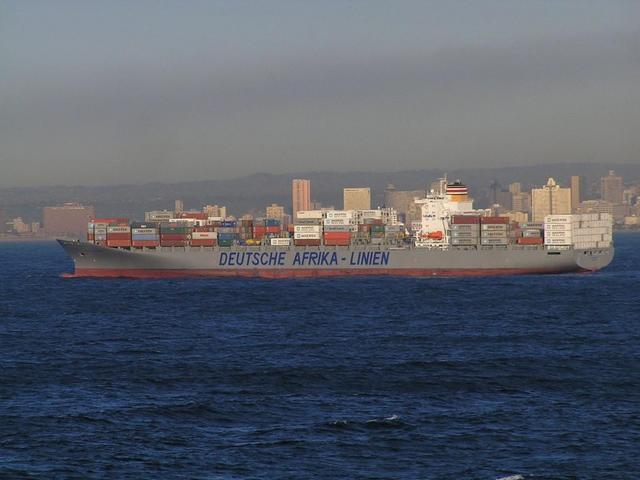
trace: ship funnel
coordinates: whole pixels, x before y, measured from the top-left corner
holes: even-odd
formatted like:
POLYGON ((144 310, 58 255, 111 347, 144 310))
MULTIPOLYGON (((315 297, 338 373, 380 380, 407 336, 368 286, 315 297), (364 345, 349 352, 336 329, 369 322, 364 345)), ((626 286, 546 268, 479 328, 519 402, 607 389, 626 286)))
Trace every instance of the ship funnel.
POLYGON ((460 202, 468 200, 468 190, 467 186, 463 184, 460 180, 457 180, 453 183, 447 184, 446 193, 449 198, 451 202, 460 202))

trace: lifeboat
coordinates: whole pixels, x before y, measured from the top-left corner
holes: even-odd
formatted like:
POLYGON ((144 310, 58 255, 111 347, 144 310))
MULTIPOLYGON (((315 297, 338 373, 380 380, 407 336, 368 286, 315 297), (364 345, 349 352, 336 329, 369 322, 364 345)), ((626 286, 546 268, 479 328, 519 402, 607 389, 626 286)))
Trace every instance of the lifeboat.
POLYGON ((441 231, 436 231, 434 232, 430 232, 426 234, 421 234, 422 238, 430 239, 435 240, 442 240, 444 236, 443 232, 441 231))

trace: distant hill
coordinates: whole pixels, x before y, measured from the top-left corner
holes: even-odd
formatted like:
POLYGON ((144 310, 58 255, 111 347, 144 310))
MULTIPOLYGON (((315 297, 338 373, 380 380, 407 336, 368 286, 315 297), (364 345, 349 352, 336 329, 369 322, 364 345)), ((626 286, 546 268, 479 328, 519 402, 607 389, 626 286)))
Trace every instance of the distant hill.
MULTIPOLYGON (((42 207, 69 202, 77 202, 94 205, 98 214, 105 216, 115 215, 142 218, 145 211, 156 209, 172 209, 175 198, 183 200, 187 208, 199 209, 204 203, 226 205, 233 214, 264 211, 265 206, 272 203, 281 204, 290 209, 290 187, 292 178, 309 178, 312 183, 312 199, 340 208, 342 204, 342 188, 348 187, 368 186, 372 188, 372 202, 373 206, 382 205, 385 187, 391 182, 400 190, 426 189, 430 183, 445 174, 442 170, 432 169, 411 171, 391 172, 300 172, 293 174, 275 175, 262 173, 230 180, 212 180, 176 183, 152 183, 140 185, 95 186, 91 187, 73 186, 60 186, 0 189, 0 209, 4 210, 6 216, 22 216, 29 220, 40 220, 42 207)), ((571 175, 584 175, 588 186, 587 197, 594 197, 598 195, 599 179, 613 169, 624 178, 626 183, 640 183, 640 165, 625 164, 621 165, 595 164, 560 164, 484 169, 467 168, 448 171, 448 178, 452 180, 459 179, 469 185, 479 207, 487 202, 488 188, 494 180, 504 187, 515 181, 521 181, 525 189, 544 184, 550 175, 566 186, 571 175)))

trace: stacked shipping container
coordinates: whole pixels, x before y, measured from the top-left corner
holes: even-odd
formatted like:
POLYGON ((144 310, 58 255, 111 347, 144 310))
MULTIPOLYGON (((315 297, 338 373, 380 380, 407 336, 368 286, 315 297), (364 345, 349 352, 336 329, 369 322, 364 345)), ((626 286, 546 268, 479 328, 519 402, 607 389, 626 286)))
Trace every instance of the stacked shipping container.
POLYGON ((464 215, 454 215, 451 220, 451 244, 455 246, 467 246, 478 245, 480 237, 480 216, 464 215))

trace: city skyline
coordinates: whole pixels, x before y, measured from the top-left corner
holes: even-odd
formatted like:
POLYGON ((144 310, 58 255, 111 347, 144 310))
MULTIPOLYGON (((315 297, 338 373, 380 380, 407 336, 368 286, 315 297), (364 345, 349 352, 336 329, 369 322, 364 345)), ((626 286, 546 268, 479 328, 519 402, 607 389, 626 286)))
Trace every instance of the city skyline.
MULTIPOLYGON (((494 215, 503 215, 518 223, 542 222, 547 215, 579 213, 610 213, 618 225, 635 228, 640 226, 640 182, 627 182, 613 170, 609 170, 606 176, 600 177, 600 189, 598 198, 583 199, 582 175, 571 175, 566 183, 558 182, 550 176, 543 185, 535 185, 528 191, 524 190, 522 181, 511 182, 506 189, 494 180, 489 187, 489 203, 484 210, 494 215)), ((320 202, 311 201, 312 182, 308 179, 294 179, 291 183, 291 209, 273 202, 265 207, 241 213, 222 205, 205 204, 201 210, 193 210, 193 205, 186 205, 182 199, 174 199, 173 210, 146 211, 143 219, 148 222, 167 222, 175 214, 203 212, 210 218, 234 218, 250 219, 262 217, 295 222, 298 211, 334 210, 334 207, 322 207, 320 202)), ((82 224, 91 216, 98 216, 93 206, 76 203, 44 207, 42 217, 36 221, 24 220, 21 216, 7 220, 4 210, 0 207, 0 227, 11 225, 12 233, 22 235, 41 235, 47 237, 82 232, 82 224), (76 231, 67 226, 76 225, 76 231)), ((419 210, 413 200, 417 197, 421 199, 428 190, 399 190, 390 183, 384 190, 384 208, 391 208, 406 226, 419 219, 419 210)), ((344 197, 343 210, 369 211, 371 207, 371 187, 346 187, 342 189, 344 197)), ((0 233, 6 232, 7 228, 0 228, 0 233)), ((440 183, 433 181, 432 186, 440 183)))

